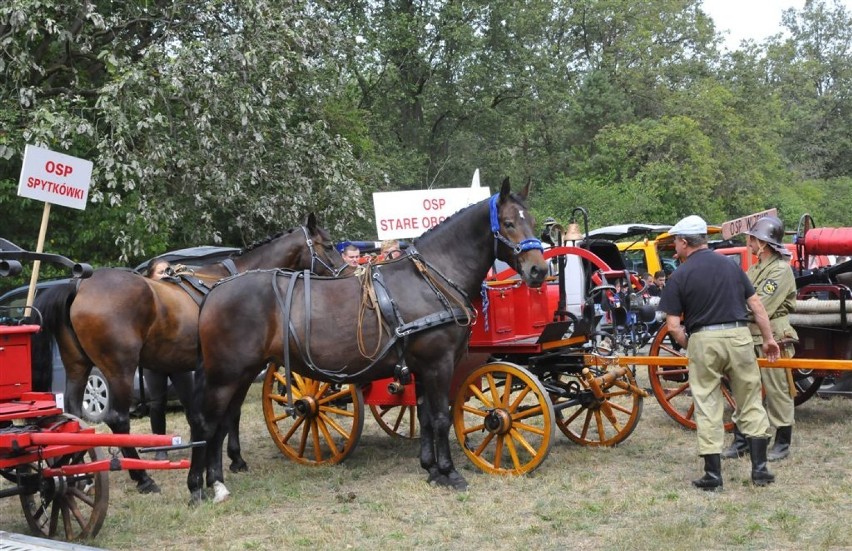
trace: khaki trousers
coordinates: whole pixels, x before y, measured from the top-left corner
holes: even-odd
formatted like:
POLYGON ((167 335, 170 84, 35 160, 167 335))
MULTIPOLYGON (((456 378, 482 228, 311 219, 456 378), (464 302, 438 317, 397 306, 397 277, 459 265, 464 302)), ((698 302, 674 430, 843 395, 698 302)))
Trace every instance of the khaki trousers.
POLYGON ((757 363, 751 335, 746 327, 713 331, 701 331, 690 335, 687 350, 689 360, 688 365, 690 386, 695 406, 699 455, 720 454, 724 446, 724 423, 723 419, 725 400, 721 390, 722 377, 728 378, 733 396, 738 406, 738 427, 744 435, 752 437, 768 437, 769 421, 761 400, 761 375, 757 363))
MULTIPOLYGON (((772 368, 765 368, 760 370, 765 394, 765 407, 770 423, 773 427, 794 426, 794 399, 790 394, 790 386, 788 381, 786 369, 772 368)), ((781 346, 781 358, 793 358, 795 350, 792 345, 781 346)), ((760 356, 762 352, 758 346, 754 349, 760 356)))
MULTIPOLYGON (((764 395, 764 405, 771 427, 794 426, 794 410, 795 406, 794 399, 790 394, 790 386, 787 376, 786 369, 772 368, 760 369, 764 395)), ((781 358, 792 358, 795 352, 794 345, 789 344, 781 347, 781 358)), ((757 357, 763 357, 761 347, 756 345, 754 349, 757 357)), ((737 411, 731 418, 735 423, 739 423, 737 411)))

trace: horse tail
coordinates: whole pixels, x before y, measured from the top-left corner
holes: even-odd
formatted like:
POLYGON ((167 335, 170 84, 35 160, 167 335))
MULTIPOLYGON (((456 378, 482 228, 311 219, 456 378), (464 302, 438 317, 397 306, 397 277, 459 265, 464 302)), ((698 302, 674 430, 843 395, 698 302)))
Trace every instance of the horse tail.
POLYGON ((38 294, 33 306, 41 315, 41 331, 33 336, 32 369, 33 389, 37 391, 50 391, 53 383, 53 344, 60 332, 66 331, 70 334, 74 335, 70 320, 70 306, 76 294, 76 285, 71 282, 66 285, 56 285, 48 288, 38 294))

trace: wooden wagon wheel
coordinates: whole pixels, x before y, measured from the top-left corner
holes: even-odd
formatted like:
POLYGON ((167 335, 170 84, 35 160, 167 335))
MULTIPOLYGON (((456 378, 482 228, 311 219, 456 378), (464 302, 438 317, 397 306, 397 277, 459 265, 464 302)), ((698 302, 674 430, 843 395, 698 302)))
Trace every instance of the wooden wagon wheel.
POLYGON ((799 370, 793 369, 793 375, 797 393, 794 399, 795 406, 799 406, 814 396, 821 386, 824 380, 823 376, 814 376, 812 370, 799 370))
MULTIPOLYGON (((656 398, 665 412, 681 425, 691 430, 695 430, 696 426, 694 418, 694 402, 689 386, 687 367, 667 366, 660 366, 653 364, 648 364, 648 374, 652 390, 656 398)), ((649 351, 649 356, 686 356, 685 351, 670 338, 667 326, 663 325, 659 330, 651 343, 649 351)), ((731 431, 734 425, 731 420, 731 415, 735 408, 735 401, 728 387, 723 383, 722 392, 726 404, 724 416, 726 431, 731 431)))
MULTIPOLYGON (((96 536, 102 526, 107 514, 109 497, 109 472, 105 471, 67 476, 44 478, 35 464, 23 464, 16 469, 18 475, 25 479, 29 478, 38 489, 35 493, 20 496, 23 512, 29 526, 38 536, 54 539, 62 539, 68 541, 80 540, 96 536)), ((86 450, 47 460, 50 467, 80 465, 101 460, 105 457, 100 448, 90 448, 86 450)))
MULTIPOLYGON (((580 391, 578 399, 571 399, 573 405, 560 409, 558 401, 555 405, 557 426, 573 442, 586 446, 613 446, 629 437, 636 427, 641 416, 643 405, 643 396, 632 390, 637 385, 631 369, 625 369, 625 373, 609 382, 597 383, 598 379, 593 383, 583 376, 576 377, 575 384, 580 391), (603 397, 597 397, 591 388, 591 384, 598 384, 603 397)), ((606 372, 596 368, 590 371, 592 377, 599 377, 606 372)))
POLYGON ((419 424, 416 411, 416 406, 400 406, 370 405, 370 411, 382 430, 391 436, 409 439, 415 439, 419 438, 419 424))
POLYGON ((269 365, 262 389, 263 410, 268 430, 282 453, 299 463, 309 465, 332 464, 340 463, 353 452, 362 432, 364 419, 363 397, 359 386, 352 384, 340 384, 321 382, 292 373, 292 386, 293 408, 289 408, 286 387, 286 379, 283 367, 269 365))
POLYGON ((523 367, 509 363, 496 362, 484 365, 471 372, 460 386, 453 403, 453 416, 455 433, 465 453, 477 467, 486 472, 501 474, 524 474, 538 467, 546 457, 554 441, 555 431, 553 407, 547 392, 539 381, 523 367))

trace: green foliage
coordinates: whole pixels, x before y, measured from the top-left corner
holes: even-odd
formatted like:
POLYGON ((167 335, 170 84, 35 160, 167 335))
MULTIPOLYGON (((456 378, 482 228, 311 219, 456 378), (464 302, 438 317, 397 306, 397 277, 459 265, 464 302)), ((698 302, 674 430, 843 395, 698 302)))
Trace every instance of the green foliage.
POLYGON ((639 221, 670 222, 692 212, 717 222, 777 206, 789 224, 807 210, 823 225, 850 224, 846 210, 852 173, 852 17, 834 0, 813 0, 783 16, 789 33, 724 55, 718 51, 719 37, 697 0, 597 0, 349 2, 337 3, 306 0, 131 2, 7 0, 0 9, 0 179, 0 235, 22 244, 34 244, 42 205, 15 196, 24 145, 31 143, 92 160, 96 164, 87 211, 54 208, 48 233, 49 248, 100 265, 134 261, 168 248, 218 242, 241 245, 298 223, 311 210, 340 238, 375 238, 370 192, 468 185, 476 167, 492 189, 504 177, 534 183, 533 206, 538 215, 566 218, 576 205, 589 208, 594 225, 639 221))
MULTIPOLYGON (((366 198, 355 178, 359 167, 346 140, 330 133, 322 100, 319 70, 336 38, 326 19, 312 17, 307 3, 273 1, 201 4, 185 2, 162 4, 15 1, 0 7, 0 28, 10 47, 3 52, 4 73, 9 75, 0 89, 2 116, 12 130, 4 138, 0 178, 11 180, 19 170, 23 143, 33 143, 95 161, 90 198, 96 214, 80 216, 79 224, 91 216, 108 226, 106 258, 127 260, 160 249, 165 239, 174 246, 214 242, 242 244, 299 222, 309 210, 322 214, 320 222, 339 230, 356 221, 369 219, 366 198)), ((90 231, 103 235, 94 223, 90 231)), ((330 122, 343 126, 338 117, 330 122)))

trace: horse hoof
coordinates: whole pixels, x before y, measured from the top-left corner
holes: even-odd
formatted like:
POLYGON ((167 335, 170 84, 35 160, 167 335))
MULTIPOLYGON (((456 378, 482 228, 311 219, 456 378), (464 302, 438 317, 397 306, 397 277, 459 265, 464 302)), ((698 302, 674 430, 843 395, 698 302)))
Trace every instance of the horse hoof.
POLYGON ((214 496, 213 503, 220 503, 227 500, 230 496, 230 493, 226 487, 222 482, 217 481, 213 484, 214 496))
POLYGON ((153 479, 149 478, 146 480, 142 481, 137 484, 137 489, 139 493, 144 494, 160 493, 161 491, 159 487, 153 479))
POLYGON ((448 474, 434 473, 430 473, 428 481, 430 485, 443 487, 447 488, 451 488, 458 491, 466 491, 468 488, 468 484, 464 478, 456 471, 452 471, 448 474))
POLYGON ((455 490, 460 491, 467 491, 468 487, 467 481, 456 471, 453 471, 447 475, 448 485, 455 490))
POLYGON ((188 506, 193 508, 199 506, 206 500, 206 496, 203 490, 196 490, 191 492, 191 497, 189 503, 188 501, 188 506))
POLYGON ((435 486, 445 486, 448 480, 446 476, 435 467, 429 469, 429 475, 427 481, 428 484, 435 486))
POLYGON ((232 473, 246 472, 250 470, 247 464, 243 459, 238 461, 233 461, 229 468, 232 473))

